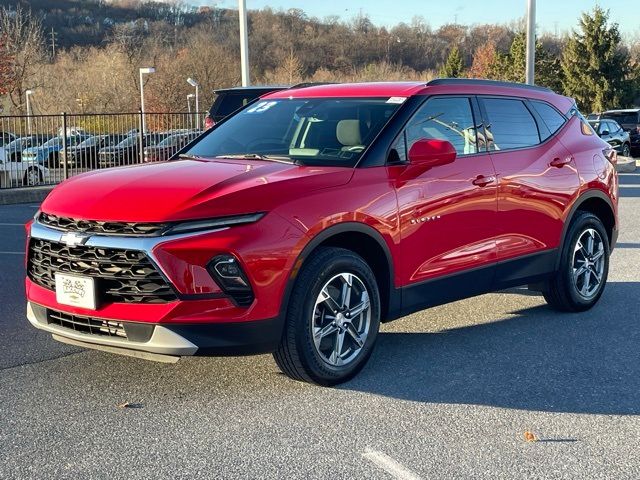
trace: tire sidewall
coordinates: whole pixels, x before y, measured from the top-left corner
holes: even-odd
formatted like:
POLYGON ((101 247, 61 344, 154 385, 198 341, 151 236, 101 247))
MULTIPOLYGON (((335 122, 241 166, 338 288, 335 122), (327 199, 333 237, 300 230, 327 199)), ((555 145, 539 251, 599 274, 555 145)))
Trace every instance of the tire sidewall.
POLYGON ((378 334, 381 310, 379 293, 375 277, 366 263, 359 256, 346 252, 331 258, 326 262, 318 267, 310 269, 301 273, 296 286, 297 292, 295 299, 302 302, 301 308, 292 309, 301 313, 297 318, 290 318, 295 327, 296 346, 305 369, 312 377, 314 381, 323 384, 332 384, 348 380, 361 370, 371 354, 378 334), (316 300, 322 288, 329 279, 341 273, 350 273, 356 275, 363 283, 368 290, 371 307, 371 316, 369 333, 366 341, 358 357, 348 365, 343 367, 335 367, 328 364, 322 359, 316 349, 313 338, 312 320, 316 300))
POLYGON ((586 214, 579 217, 570 227, 567 238, 568 240, 564 248, 561 266, 561 273, 566 286, 566 290, 572 302, 581 310, 585 310, 590 308, 597 303, 604 291, 608 277, 610 254, 610 248, 608 236, 602 222, 594 215, 590 214, 586 214), (593 229, 597 231, 603 241, 605 252, 603 277, 597 293, 590 299, 585 299, 578 291, 573 280, 573 253, 579 239, 587 229, 593 229))

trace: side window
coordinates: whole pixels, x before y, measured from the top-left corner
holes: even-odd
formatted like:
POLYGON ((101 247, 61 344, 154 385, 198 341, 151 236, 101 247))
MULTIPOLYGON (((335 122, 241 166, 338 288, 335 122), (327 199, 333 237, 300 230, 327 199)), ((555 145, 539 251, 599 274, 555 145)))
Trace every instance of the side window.
POLYGON ((514 99, 482 98, 488 119, 487 131, 487 139, 490 151, 498 151, 530 147, 540 143, 540 136, 535 119, 521 100, 514 99))
MULTIPOLYGON (((539 101, 531 101, 531 104, 539 116, 545 124, 552 135, 558 131, 563 126, 566 121, 565 117, 560 114, 555 108, 545 102, 539 101)), ((546 138, 541 139, 546 141, 546 138)))
POLYGON ((406 127, 406 146, 407 152, 416 141, 422 139, 437 139, 449 141, 456 149, 458 156, 478 153, 476 130, 470 100, 463 97, 437 97, 428 100, 417 112, 406 127))

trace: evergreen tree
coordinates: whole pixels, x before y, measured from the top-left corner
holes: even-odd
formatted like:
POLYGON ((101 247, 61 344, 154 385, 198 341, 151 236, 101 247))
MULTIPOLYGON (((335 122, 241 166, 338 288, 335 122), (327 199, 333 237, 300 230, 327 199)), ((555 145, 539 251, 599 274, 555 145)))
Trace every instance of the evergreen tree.
POLYGON ((448 57, 445 63, 440 70, 439 75, 443 78, 458 78, 462 76, 464 71, 464 64, 462 56, 460 51, 458 47, 454 46, 449 53, 448 57))
MULTIPOLYGON (((508 54, 497 54, 494 63, 490 69, 491 77, 496 79, 514 82, 524 83, 526 80, 526 32, 520 32, 514 38, 508 54)), ((548 52, 545 49, 541 43, 536 41, 535 68, 535 84, 547 87, 555 91, 562 91, 562 70, 559 60, 555 58, 548 52)))
POLYGON ((592 13, 583 13, 579 23, 580 32, 574 31, 563 53, 562 66, 564 73, 563 87, 566 94, 575 98, 580 108, 587 112, 600 112, 610 108, 623 107, 631 104, 633 93, 633 82, 629 55, 621 45, 621 36, 617 24, 608 25, 609 12, 596 5, 592 13))

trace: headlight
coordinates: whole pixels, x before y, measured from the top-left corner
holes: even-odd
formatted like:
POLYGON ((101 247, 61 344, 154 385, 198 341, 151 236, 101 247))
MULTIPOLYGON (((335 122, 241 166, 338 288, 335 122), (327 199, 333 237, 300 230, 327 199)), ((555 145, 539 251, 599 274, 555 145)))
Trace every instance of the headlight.
POLYGON ((206 220, 191 221, 179 223, 169 228, 164 234, 174 234, 205 230, 210 230, 230 227, 233 226, 253 223, 261 219, 265 215, 264 211, 260 213, 255 213, 235 216, 223 217, 206 220))

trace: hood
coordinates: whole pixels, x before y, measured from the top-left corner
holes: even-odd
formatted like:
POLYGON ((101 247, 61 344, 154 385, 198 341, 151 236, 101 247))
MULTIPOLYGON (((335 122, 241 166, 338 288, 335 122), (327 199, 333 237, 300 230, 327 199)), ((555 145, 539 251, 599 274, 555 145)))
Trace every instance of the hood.
POLYGON ((303 196, 311 191, 346 184, 353 174, 353 168, 331 167, 311 167, 264 161, 226 160, 185 160, 146 164, 91 172, 76 176, 62 183, 51 192, 41 206, 44 212, 66 217, 104 221, 145 222, 160 222, 212 218, 221 216, 272 210, 280 204, 303 196))

